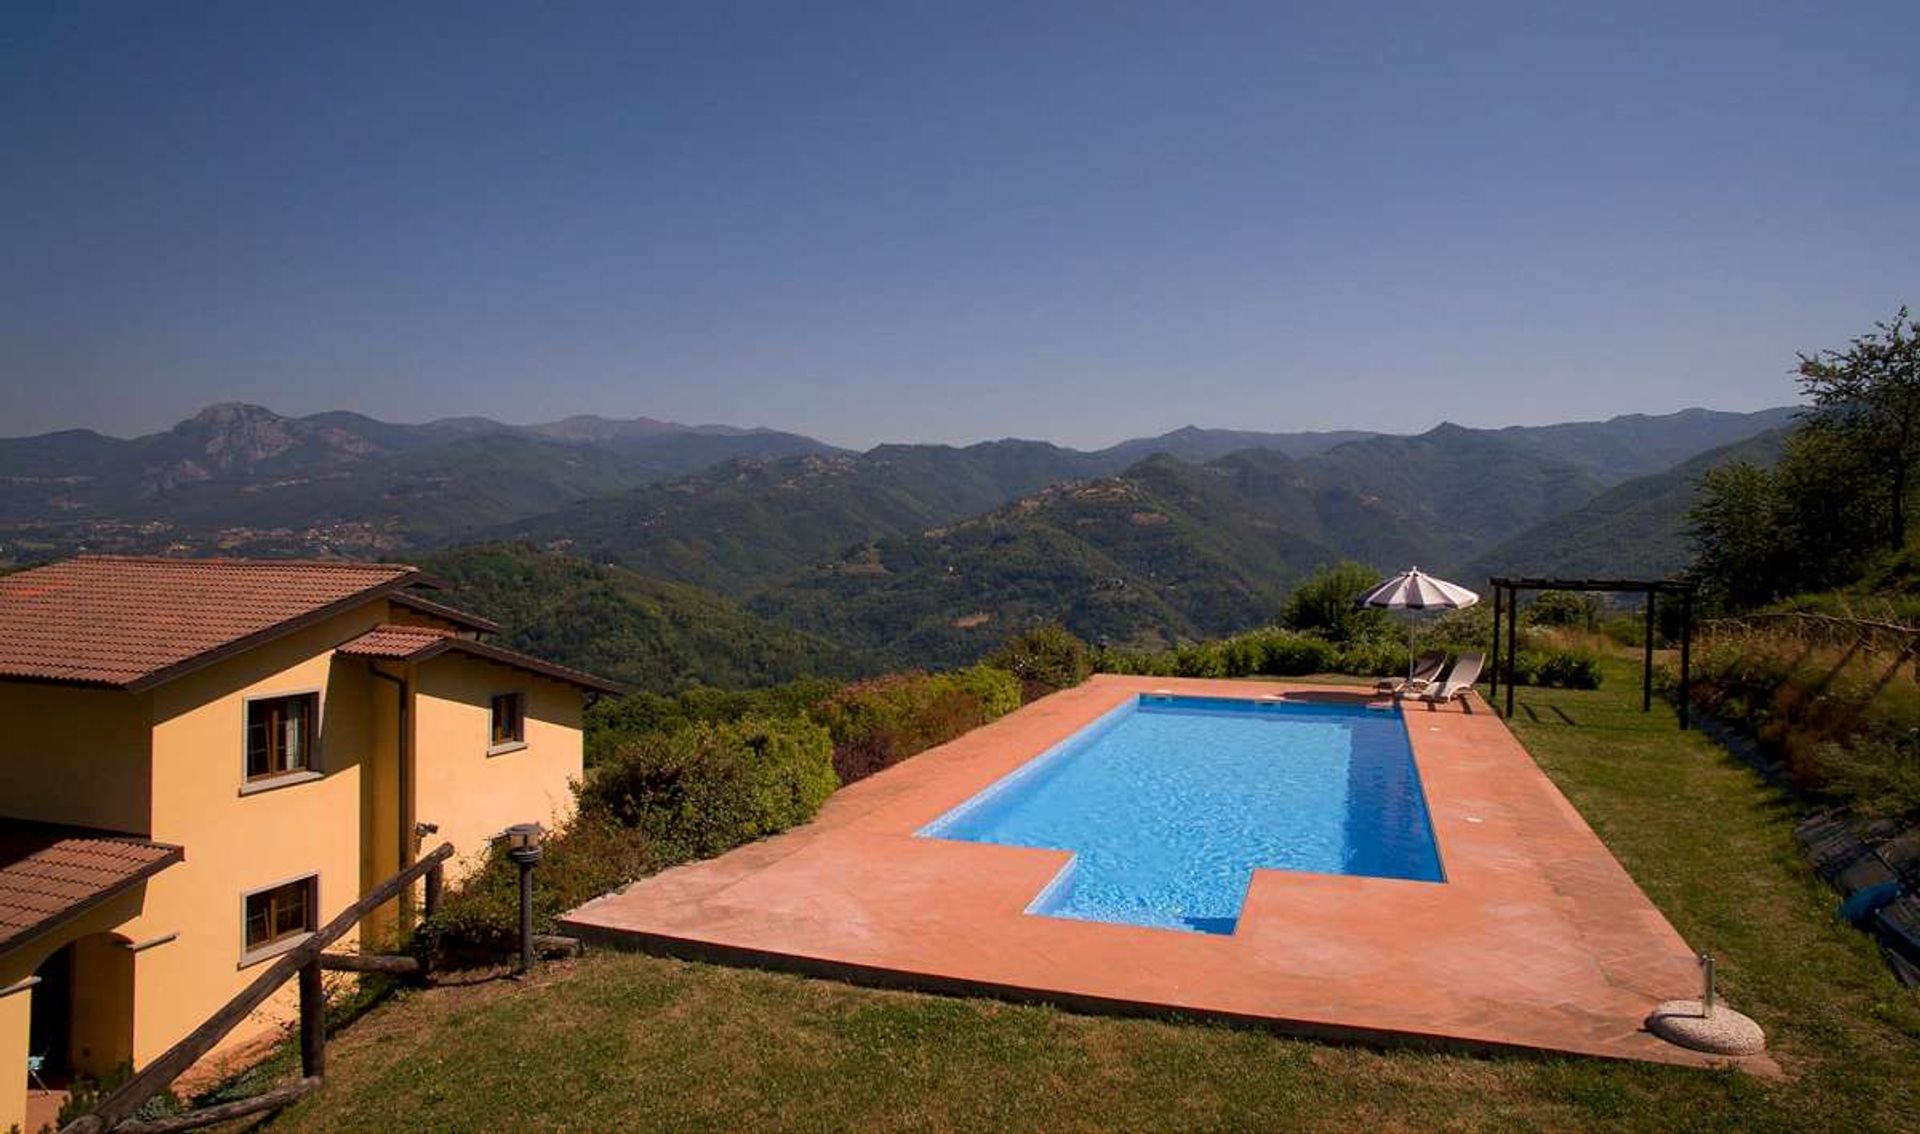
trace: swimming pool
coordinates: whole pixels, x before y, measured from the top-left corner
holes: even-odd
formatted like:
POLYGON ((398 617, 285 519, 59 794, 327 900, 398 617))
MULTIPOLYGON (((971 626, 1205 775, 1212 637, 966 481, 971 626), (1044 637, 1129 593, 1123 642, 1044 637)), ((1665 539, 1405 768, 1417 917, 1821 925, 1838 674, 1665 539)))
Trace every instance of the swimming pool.
POLYGON ((1027 907, 1033 914, 1223 934, 1233 933, 1255 867, 1440 882, 1444 876, 1402 716, 1397 708, 1144 694, 1134 697, 918 831, 924 837, 1073 851, 1075 857, 1027 907))

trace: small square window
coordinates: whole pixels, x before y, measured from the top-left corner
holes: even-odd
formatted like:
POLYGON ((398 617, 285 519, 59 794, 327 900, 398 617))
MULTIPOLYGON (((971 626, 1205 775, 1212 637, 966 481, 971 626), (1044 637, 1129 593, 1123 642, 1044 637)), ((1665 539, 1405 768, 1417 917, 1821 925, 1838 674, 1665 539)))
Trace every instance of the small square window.
POLYGON ((524 696, 521 692, 494 695, 491 699, 490 747, 497 747, 524 742, 524 696))
POLYGON ((245 902, 245 950, 250 953, 315 931, 317 877, 309 877, 246 896, 245 902))
POLYGON ((317 693, 251 700, 247 705, 246 756, 246 778, 251 781, 312 769, 318 702, 317 693))

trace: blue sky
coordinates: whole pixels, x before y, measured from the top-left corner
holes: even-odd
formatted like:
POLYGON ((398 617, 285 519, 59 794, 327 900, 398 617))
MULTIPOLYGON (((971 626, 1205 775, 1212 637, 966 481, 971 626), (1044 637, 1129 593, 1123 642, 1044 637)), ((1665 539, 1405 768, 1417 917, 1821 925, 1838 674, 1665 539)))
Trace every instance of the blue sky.
POLYGON ((212 400, 254 400, 291 414, 345 407, 400 421, 472 412, 522 422, 584 412, 787 427, 843 444, 1030 436, 1089 446, 1186 424, 1267 429, 1528 423, 1704 405, 1742 410, 1794 400, 1793 352, 1837 345, 1920 295, 1919 5, 1563 5, 885 4, 12 4, 0 13, 0 435, 82 426, 123 434, 163 427, 212 400))

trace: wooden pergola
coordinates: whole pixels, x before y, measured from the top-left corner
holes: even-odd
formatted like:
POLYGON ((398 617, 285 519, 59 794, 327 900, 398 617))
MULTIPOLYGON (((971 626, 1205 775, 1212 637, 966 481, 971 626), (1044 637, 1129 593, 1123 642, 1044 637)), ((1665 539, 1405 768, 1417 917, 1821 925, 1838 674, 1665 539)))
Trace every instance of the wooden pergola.
POLYGON ((1513 661, 1516 650, 1519 592, 1555 590, 1576 592, 1641 593, 1646 594, 1643 687, 1643 712, 1651 710, 1657 597, 1663 594, 1678 595, 1681 605, 1681 650, 1678 706, 1680 729, 1690 729, 1690 672, 1692 617, 1695 584, 1682 580, 1573 579, 1514 578, 1497 577, 1490 579, 1494 604, 1494 627, 1489 702, 1494 702, 1504 680, 1505 692, 1504 715, 1510 719, 1514 711, 1513 661), (1504 652, 1502 648, 1502 620, 1505 616, 1504 652), (1507 665, 1502 678, 1501 661, 1507 665))

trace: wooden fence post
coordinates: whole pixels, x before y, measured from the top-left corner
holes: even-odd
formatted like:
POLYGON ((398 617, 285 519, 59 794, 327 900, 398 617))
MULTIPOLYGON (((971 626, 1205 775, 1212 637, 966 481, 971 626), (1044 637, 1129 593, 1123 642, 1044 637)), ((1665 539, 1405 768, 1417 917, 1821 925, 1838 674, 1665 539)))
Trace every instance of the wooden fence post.
POLYGON ((424 887, 424 916, 431 920, 437 913, 441 903, 444 880, 443 864, 437 863, 426 873, 424 887))
POLYGON ((325 999, 320 962, 317 955, 299 969, 298 982, 302 1075, 306 1078, 319 1078, 324 1075, 326 1034, 325 999))

